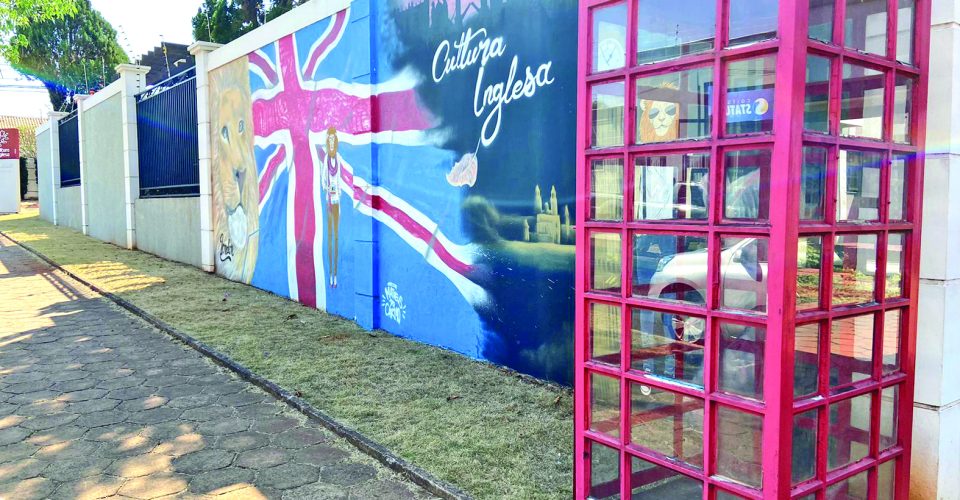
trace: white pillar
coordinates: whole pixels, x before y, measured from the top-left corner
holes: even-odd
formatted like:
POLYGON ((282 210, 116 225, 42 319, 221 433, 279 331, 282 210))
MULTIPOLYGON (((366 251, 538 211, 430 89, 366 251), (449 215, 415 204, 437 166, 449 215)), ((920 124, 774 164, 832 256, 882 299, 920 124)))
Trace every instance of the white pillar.
POLYGON ((127 64, 121 64, 116 67, 121 83, 121 119, 123 143, 124 202, 126 229, 126 248, 131 249, 136 248, 136 230, 135 226, 136 216, 135 207, 136 201, 139 197, 139 176, 136 95, 146 88, 145 76, 149 71, 150 67, 127 64))
POLYGON ((910 477, 912 499, 960 500, 960 322, 957 315, 960 310, 960 11, 953 0, 932 0, 931 56, 927 113, 927 143, 929 147, 925 162, 924 202, 917 339, 916 386, 914 404, 913 453, 910 477))
POLYGON ((206 272, 215 272, 214 251, 214 234, 212 204, 212 173, 211 164, 212 154, 210 142, 210 123, 208 63, 210 53, 221 45, 208 42, 195 42, 188 49, 195 58, 196 68, 198 135, 199 171, 199 195, 201 259, 201 268, 206 272))
POLYGON ((78 149, 80 168, 80 197, 82 229, 82 234, 88 235, 89 224, 88 220, 87 199, 87 184, 86 167, 84 155, 84 146, 85 138, 83 125, 84 107, 84 101, 90 96, 78 94, 73 96, 77 107, 78 149))
POLYGON ((68 113, 56 112, 49 112, 50 146, 50 157, 51 173, 50 180, 53 221, 53 225, 59 225, 58 212, 58 199, 60 187, 60 161, 59 138, 59 120, 66 116, 68 113))

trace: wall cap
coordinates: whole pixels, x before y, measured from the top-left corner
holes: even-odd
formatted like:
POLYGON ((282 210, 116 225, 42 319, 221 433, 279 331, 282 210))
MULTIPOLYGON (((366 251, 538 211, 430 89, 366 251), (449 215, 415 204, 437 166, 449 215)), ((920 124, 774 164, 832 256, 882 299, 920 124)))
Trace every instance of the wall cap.
POLYGON ((84 111, 87 111, 121 92, 121 80, 118 79, 91 96, 85 96, 84 111))
POLYGON ((115 67, 115 71, 119 74, 129 73, 134 74, 146 74, 152 69, 148 66, 145 66, 132 64, 119 64, 115 67))
POLYGON ((223 44, 205 41, 196 41, 188 46, 187 50, 190 54, 195 56, 202 52, 211 52, 223 46, 223 44))

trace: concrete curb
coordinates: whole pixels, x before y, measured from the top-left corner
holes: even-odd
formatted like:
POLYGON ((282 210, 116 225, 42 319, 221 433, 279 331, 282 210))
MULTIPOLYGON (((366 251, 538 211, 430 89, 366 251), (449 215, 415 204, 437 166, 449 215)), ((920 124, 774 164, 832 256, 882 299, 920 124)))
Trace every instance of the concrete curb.
POLYGON ((235 373, 243 379, 259 387, 279 400, 285 403, 349 442, 354 446, 392 470, 431 493, 442 498, 453 500, 468 500, 472 498, 454 485, 439 479, 423 469, 393 454, 390 450, 352 429, 341 424, 306 401, 284 389, 275 383, 253 372, 235 361, 228 356, 180 331, 124 299, 100 288, 64 268, 40 252, 0 231, 0 235, 26 250, 58 271, 111 301, 160 330, 235 373))

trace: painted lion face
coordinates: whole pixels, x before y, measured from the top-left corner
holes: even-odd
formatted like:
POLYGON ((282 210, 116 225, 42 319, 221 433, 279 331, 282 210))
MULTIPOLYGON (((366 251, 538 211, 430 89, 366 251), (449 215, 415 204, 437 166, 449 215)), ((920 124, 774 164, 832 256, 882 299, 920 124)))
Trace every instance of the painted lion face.
POLYGON ((259 185, 253 153, 253 119, 247 60, 242 58, 215 71, 210 77, 211 97, 211 139, 213 186, 214 224, 216 243, 216 258, 217 272, 230 279, 247 283, 251 281, 255 267, 258 249, 259 217, 259 185))
POLYGON ((679 106, 675 103, 669 102, 646 100, 642 100, 640 104, 642 109, 640 128, 641 141, 645 143, 676 140, 678 135, 678 110, 679 106))

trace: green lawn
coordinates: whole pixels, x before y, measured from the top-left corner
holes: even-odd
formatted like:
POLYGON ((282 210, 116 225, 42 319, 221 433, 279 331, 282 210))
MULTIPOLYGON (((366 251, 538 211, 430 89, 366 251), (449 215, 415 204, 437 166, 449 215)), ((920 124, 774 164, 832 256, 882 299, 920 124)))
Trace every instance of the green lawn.
POLYGON ((328 315, 276 296, 137 251, 128 251, 38 219, 35 209, 19 215, 0 216, 0 229, 103 289, 116 294, 291 391, 296 391, 318 408, 383 445, 404 458, 479 498, 568 498, 572 497, 572 398, 568 391, 528 383, 509 373, 450 352, 395 337, 384 332, 367 332, 349 320, 328 315))

